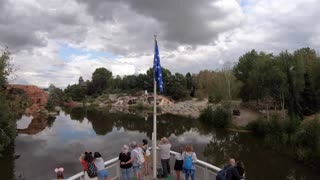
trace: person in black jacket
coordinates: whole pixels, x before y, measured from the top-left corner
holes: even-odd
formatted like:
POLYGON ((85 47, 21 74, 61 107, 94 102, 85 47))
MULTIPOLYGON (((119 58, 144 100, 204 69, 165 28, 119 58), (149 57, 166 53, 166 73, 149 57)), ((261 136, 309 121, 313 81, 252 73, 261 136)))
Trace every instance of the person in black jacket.
POLYGON ((229 180, 241 180, 242 178, 239 173, 238 171, 235 167, 236 163, 234 159, 230 159, 229 161, 229 165, 228 165, 224 168, 227 169, 226 174, 226 179, 229 180))
POLYGON ((122 150, 123 151, 119 154, 120 166, 122 173, 122 180, 131 180, 131 171, 132 163, 125 164, 125 162, 129 161, 131 159, 131 155, 129 151, 129 147, 127 145, 123 145, 122 150))

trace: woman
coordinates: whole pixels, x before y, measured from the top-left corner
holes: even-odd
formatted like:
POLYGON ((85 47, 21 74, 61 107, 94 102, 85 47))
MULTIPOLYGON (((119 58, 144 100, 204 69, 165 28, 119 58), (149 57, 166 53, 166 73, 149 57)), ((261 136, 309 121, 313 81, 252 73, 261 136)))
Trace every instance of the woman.
POLYGON ((183 163, 183 169, 185 173, 185 180, 189 180, 189 177, 191 177, 191 180, 195 180, 195 168, 194 163, 198 162, 197 161, 196 153, 194 152, 193 151, 193 147, 190 143, 186 148, 186 151, 182 154, 182 158, 184 162, 183 163))
POLYGON ((85 155, 86 154, 88 153, 86 151, 85 154, 84 154, 81 154, 79 158, 79 160, 82 166, 83 166, 83 170, 86 171, 88 170, 88 165, 86 161, 84 159, 85 155))
POLYGON ((148 141, 145 139, 142 140, 143 144, 141 147, 143 149, 144 153, 143 153, 145 161, 144 164, 144 169, 145 169, 144 173, 145 175, 149 175, 149 162, 150 152, 148 148, 148 141))
POLYGON ((110 180, 109 174, 107 170, 105 169, 104 165, 104 161, 100 153, 99 152, 95 152, 94 155, 94 165, 96 166, 98 174, 98 176, 97 174, 98 180, 110 180))
POLYGON ((174 169, 176 173, 177 180, 180 180, 180 174, 183 168, 183 163, 182 154, 184 150, 184 148, 182 147, 180 147, 179 151, 175 156, 176 161, 175 162, 174 169))
POLYGON ((237 161, 235 168, 236 168, 238 172, 241 177, 244 177, 245 172, 245 168, 243 162, 241 161, 237 161))
POLYGON ((129 147, 127 145, 123 145, 122 150, 123 151, 119 154, 120 166, 122 173, 122 180, 131 180, 131 171, 132 163, 125 164, 125 162, 129 161, 131 158, 131 153, 129 151, 129 147))

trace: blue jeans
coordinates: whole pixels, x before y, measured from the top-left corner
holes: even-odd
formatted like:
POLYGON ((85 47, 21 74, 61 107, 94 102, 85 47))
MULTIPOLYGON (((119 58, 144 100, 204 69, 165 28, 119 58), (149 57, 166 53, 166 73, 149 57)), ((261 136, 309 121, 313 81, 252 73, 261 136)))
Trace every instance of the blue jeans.
POLYGON ((131 180, 131 168, 125 169, 126 168, 121 168, 122 174, 122 180, 131 180))
POLYGON ((184 169, 185 175, 185 180, 189 180, 189 177, 191 177, 191 180, 195 180, 195 170, 191 169, 184 169))

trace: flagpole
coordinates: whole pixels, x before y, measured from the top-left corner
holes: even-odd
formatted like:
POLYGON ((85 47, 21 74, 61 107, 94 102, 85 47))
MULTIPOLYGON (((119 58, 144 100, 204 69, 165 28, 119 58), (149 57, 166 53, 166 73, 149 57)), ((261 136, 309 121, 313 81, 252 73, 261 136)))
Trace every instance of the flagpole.
MULTIPOLYGON (((156 146, 157 140, 157 119, 156 121, 157 115, 156 101, 157 93, 157 83, 155 78, 156 76, 154 70, 154 97, 153 116, 153 148, 152 146, 153 154, 153 178, 156 178, 157 176, 157 164, 156 162, 157 158, 156 154, 156 150, 157 144, 156 146)), ((154 35, 155 43, 155 47, 156 45, 156 41, 157 35, 154 35)))

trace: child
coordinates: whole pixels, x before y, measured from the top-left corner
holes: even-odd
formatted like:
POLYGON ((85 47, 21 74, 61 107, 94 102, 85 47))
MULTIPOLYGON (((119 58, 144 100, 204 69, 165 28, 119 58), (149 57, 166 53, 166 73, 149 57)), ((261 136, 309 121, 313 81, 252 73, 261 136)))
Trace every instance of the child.
POLYGON ((176 173, 177 180, 180 180, 180 172, 182 171, 183 167, 183 163, 182 154, 184 150, 184 148, 182 147, 180 147, 179 151, 175 156, 176 161, 175 162, 174 169, 176 173))
POLYGON ((64 168, 60 168, 62 167, 58 168, 54 168, 56 169, 54 170, 57 176, 56 180, 57 179, 58 180, 62 180, 65 178, 63 176, 64 168))

